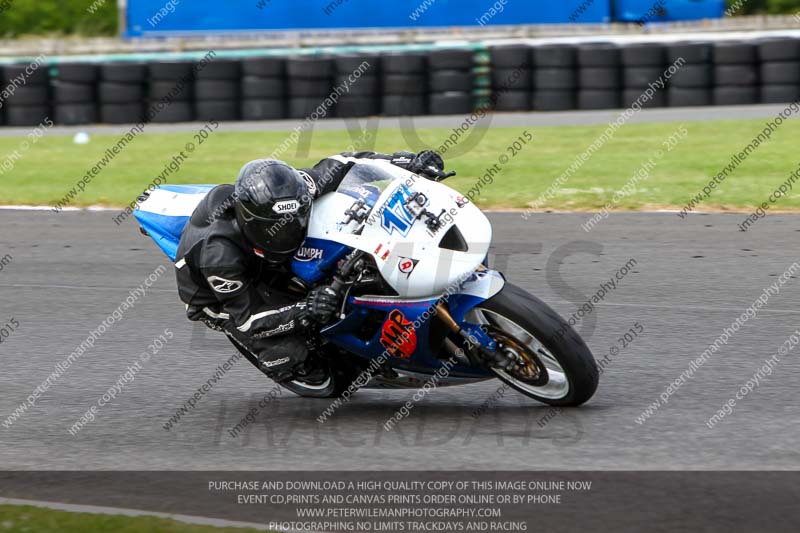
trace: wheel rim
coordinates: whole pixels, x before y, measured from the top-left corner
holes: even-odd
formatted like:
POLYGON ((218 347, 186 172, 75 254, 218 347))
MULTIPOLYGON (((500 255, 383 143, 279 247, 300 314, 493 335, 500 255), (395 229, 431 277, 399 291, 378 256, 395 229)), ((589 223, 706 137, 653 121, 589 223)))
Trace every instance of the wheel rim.
POLYGON ((526 392, 539 397, 552 400, 562 399, 569 394, 571 387, 565 371, 557 359, 536 336, 515 322, 491 310, 482 308, 477 308, 470 311, 466 318, 469 322, 486 325, 503 333, 497 337, 506 337, 507 339, 498 338, 499 341, 510 340, 514 342, 516 347, 522 347, 529 352, 527 356, 534 359, 540 364, 544 366, 546 377, 545 383, 541 383, 541 379, 537 378, 530 382, 500 368, 491 368, 496 374, 526 392))

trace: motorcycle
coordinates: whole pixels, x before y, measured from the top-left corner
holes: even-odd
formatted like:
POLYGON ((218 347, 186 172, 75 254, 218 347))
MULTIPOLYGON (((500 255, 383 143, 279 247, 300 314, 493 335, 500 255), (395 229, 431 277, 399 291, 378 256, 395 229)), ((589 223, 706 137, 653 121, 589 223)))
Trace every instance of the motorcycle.
MULTIPOLYGON (((492 228, 488 219, 471 201, 439 181, 428 180, 382 160, 357 160, 336 190, 314 200, 306 239, 291 261, 293 289, 302 294, 318 284, 330 284, 343 295, 341 308, 333 323, 320 328, 310 339, 322 370, 322 377, 288 381, 282 385, 302 397, 337 397, 357 383, 367 388, 419 388, 436 376, 437 386, 462 385, 497 378, 526 396, 553 406, 578 406, 591 398, 598 386, 599 372, 591 352, 577 333, 551 307, 487 267, 492 228)), ((134 213, 144 234, 150 236, 173 263, 181 234, 195 207, 213 185, 163 185, 142 197, 134 213)), ((230 335, 232 343, 257 367, 258 359, 230 335)))

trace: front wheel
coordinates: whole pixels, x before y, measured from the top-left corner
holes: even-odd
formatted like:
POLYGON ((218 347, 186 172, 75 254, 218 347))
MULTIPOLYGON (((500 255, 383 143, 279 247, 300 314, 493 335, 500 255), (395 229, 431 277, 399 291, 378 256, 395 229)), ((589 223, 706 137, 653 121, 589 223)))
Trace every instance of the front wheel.
POLYGON ((589 400, 597 389, 599 378, 598 368, 591 352, 579 335, 548 305, 519 287, 507 283, 501 292, 470 311, 465 318, 468 322, 479 324, 497 343, 505 358, 513 362, 505 368, 494 367, 490 368, 501 380, 521 393, 544 403, 555 406, 578 406, 589 400))

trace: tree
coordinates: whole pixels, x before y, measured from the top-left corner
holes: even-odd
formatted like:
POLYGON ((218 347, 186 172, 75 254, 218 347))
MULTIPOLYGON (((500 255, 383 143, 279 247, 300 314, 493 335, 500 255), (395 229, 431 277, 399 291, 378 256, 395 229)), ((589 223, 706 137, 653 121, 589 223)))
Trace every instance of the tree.
POLYGON ((0 0, 0 36, 11 37, 29 34, 70 34, 93 35, 116 35, 118 20, 116 0, 65 0, 0 0), (97 6, 94 13, 89 12, 88 6, 97 6))
POLYGON ((738 6, 737 15, 768 14, 792 14, 800 12, 800 0, 727 0, 728 7, 734 7, 738 6))

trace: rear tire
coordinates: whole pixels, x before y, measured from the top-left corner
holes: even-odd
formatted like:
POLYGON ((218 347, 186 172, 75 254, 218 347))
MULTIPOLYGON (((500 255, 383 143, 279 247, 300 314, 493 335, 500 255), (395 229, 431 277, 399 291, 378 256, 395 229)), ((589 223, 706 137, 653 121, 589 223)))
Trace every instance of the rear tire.
POLYGON ((527 340, 519 339, 529 350, 534 350, 527 342, 537 345, 535 356, 547 369, 546 375, 538 377, 533 384, 500 369, 492 369, 498 378, 524 395, 553 406, 578 406, 589 400, 596 391, 599 380, 599 371, 591 352, 579 335, 549 306, 534 296, 517 286, 507 283, 501 292, 481 304, 470 313, 469 319, 485 320, 491 331, 496 328, 509 338, 521 335, 520 331, 513 332, 508 326, 511 322, 532 339, 527 340), (559 330, 565 331, 561 338, 557 334, 559 330))

